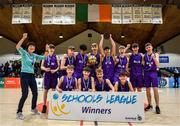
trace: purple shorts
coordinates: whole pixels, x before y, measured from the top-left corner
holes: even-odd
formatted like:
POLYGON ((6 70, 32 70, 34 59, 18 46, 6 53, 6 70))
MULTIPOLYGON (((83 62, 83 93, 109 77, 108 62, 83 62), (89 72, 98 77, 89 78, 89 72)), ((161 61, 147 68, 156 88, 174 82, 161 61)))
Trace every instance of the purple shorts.
POLYGON ((144 81, 146 88, 153 87, 158 87, 158 77, 157 72, 146 72, 145 70, 144 75, 144 81))
POLYGON ((50 88, 55 89, 57 84, 57 80, 58 76, 57 73, 51 74, 53 73, 45 73, 44 80, 44 89, 49 90, 50 88))
POLYGON ((78 79, 82 77, 83 77, 82 71, 81 73, 79 73, 75 71, 73 75, 73 77, 77 78, 78 79))
POLYGON ((130 77, 130 81, 134 89, 135 88, 142 88, 143 86, 143 75, 141 74, 137 75, 139 74, 131 74, 130 77))

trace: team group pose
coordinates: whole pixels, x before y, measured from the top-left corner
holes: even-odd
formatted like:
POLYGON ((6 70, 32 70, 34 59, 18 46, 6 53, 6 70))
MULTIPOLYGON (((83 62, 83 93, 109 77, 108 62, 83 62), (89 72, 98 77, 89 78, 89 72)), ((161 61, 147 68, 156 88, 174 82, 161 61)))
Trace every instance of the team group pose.
POLYGON ((156 105, 155 109, 157 114, 160 114, 159 102, 157 70, 159 65, 158 56, 157 54, 153 52, 153 47, 151 43, 146 43, 145 46, 146 53, 144 54, 139 52, 139 47, 138 43, 133 43, 132 46, 129 43, 126 47, 123 45, 118 46, 118 52, 116 55, 116 44, 112 37, 110 33, 109 39, 111 44, 111 48, 107 46, 105 47, 103 46, 104 42, 104 35, 101 35, 101 39, 99 43, 92 43, 91 48, 91 52, 87 52, 87 47, 84 43, 79 46, 79 51, 75 53, 75 47, 72 45, 68 47, 67 52, 59 61, 58 58, 54 53, 55 51, 55 47, 52 43, 46 46, 46 52, 44 56, 41 56, 34 53, 35 49, 35 43, 28 43, 26 52, 21 46, 24 41, 27 37, 27 33, 24 33, 22 39, 17 43, 16 47, 18 51, 22 56, 21 60, 22 64, 21 73, 21 84, 22 96, 19 102, 17 113, 17 119, 24 119, 22 112, 23 105, 28 95, 28 87, 30 87, 33 95, 31 111, 35 114, 39 114, 36 108, 37 96, 37 87, 34 75, 34 63, 38 60, 42 60, 41 64, 41 68, 44 72, 44 87, 43 106, 42 113, 46 113, 47 109, 46 104, 47 97, 49 89, 56 90, 60 93, 64 91, 88 91, 92 92, 96 91, 127 92, 132 92, 136 91, 141 92, 142 87, 146 87, 146 96, 147 94, 148 106, 144 109, 147 111, 153 108, 151 100, 151 93, 150 89, 153 88, 154 96, 155 101, 156 105), (132 53, 127 53, 127 51, 131 46, 132 53), (128 77, 129 76, 129 81, 128 82, 128 77))

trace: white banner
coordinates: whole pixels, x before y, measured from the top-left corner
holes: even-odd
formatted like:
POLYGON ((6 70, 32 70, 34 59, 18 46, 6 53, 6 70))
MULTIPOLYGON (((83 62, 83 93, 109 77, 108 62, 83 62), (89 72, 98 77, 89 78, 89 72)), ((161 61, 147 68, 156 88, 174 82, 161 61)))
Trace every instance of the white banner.
POLYGON ((12 24, 21 24, 22 18, 23 9, 22 6, 24 5, 20 4, 15 4, 13 5, 12 6, 12 24))
POLYGON ((63 24, 64 22, 64 4, 55 4, 54 7, 54 13, 53 20, 53 24, 63 24))
POLYGON ((75 4, 55 4, 54 7, 54 16, 53 23, 56 24, 75 24, 75 4))
POLYGON ((155 24, 162 24, 163 23, 162 14, 162 5, 158 4, 153 4, 152 7, 152 23, 155 24))
POLYGON ((43 4, 42 7, 43 7, 42 12, 42 24, 53 24, 53 4, 43 4))
POLYGON ((152 23, 152 7, 150 6, 143 6, 143 19, 142 23, 152 23))
POLYGON ((64 13, 64 24, 75 24, 76 17, 75 8, 76 8, 75 4, 65 4, 64 13))
POLYGON ((32 5, 28 4, 24 4, 23 7, 22 19, 21 23, 32 23, 32 5))
POLYGON ((112 24, 121 24, 122 22, 121 13, 122 15, 121 6, 120 4, 113 4, 112 7, 112 24))
POLYGON ((124 24, 128 24, 132 23, 132 5, 128 4, 126 5, 122 5, 122 23, 124 24))
POLYGON ((59 93, 55 91, 51 93, 49 105, 48 119, 70 120, 79 120, 94 121, 98 121, 119 122, 144 122, 145 117, 144 116, 144 98, 145 94, 141 92, 136 92, 138 93, 132 92, 67 92, 59 93))
POLYGON ((133 5, 133 18, 132 22, 135 23, 141 23, 142 21, 142 9, 141 5, 133 5))
POLYGON ((14 4, 12 10, 12 24, 19 24, 28 23, 32 23, 32 5, 30 4, 14 4))

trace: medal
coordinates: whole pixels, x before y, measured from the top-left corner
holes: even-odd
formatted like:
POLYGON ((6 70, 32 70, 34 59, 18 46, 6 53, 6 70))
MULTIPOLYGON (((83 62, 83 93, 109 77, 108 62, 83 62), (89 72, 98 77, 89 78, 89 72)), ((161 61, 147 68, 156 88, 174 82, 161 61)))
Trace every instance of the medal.
POLYGON ((47 59, 47 64, 49 68, 50 65, 50 56, 48 56, 47 59))
POLYGON ((102 91, 104 91, 104 85, 105 87, 104 81, 103 79, 102 86, 102 91))
POLYGON ((68 57, 68 59, 69 65, 73 65, 73 57, 68 57))
POLYGON ((88 89, 89 87, 89 79, 88 77, 87 84, 84 79, 83 77, 83 81, 84 89, 83 87, 84 91, 88 89))
POLYGON ((67 89, 73 86, 71 86, 72 83, 72 79, 73 81, 72 77, 71 77, 70 81, 66 75, 66 78, 67 82, 66 89, 67 89))
POLYGON ((85 59, 86 61, 86 56, 84 54, 84 59, 82 55, 83 54, 80 54, 82 62, 80 62, 84 64, 83 65, 84 67, 86 63, 85 59))

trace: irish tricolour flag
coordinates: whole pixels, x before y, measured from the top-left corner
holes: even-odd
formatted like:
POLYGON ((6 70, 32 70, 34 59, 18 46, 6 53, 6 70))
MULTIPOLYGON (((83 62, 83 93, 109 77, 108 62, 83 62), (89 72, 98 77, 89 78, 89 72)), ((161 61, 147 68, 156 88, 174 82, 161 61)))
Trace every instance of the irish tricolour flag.
POLYGON ((79 22, 77 21, 88 22, 111 22, 111 18, 112 14, 111 9, 112 8, 110 4, 76 4, 76 21, 79 22))

